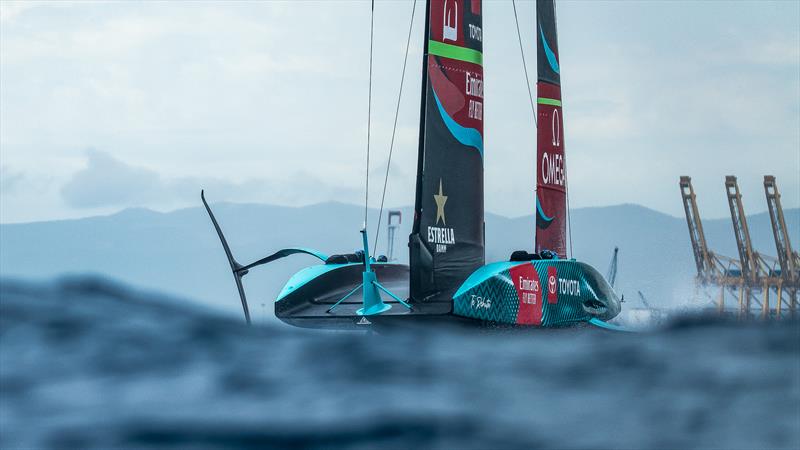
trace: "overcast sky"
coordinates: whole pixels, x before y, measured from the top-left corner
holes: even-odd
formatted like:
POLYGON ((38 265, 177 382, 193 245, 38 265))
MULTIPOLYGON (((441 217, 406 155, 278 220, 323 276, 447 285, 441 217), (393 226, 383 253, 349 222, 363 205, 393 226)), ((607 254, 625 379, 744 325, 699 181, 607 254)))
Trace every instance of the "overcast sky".
MULTIPOLYGON (((198 204, 201 186, 212 199, 298 205, 327 201, 363 202, 370 10, 368 2, 208 2, 18 3, 0 2, 0 219, 2 223, 87 216, 139 205, 163 211, 198 204)), ((738 174, 748 213, 766 210, 762 184, 764 174, 776 174, 786 208, 800 204, 800 2, 558 1, 557 6, 565 118, 565 139, 572 208, 634 202, 674 215, 683 215, 677 183, 681 174, 692 175, 703 217, 728 215, 723 186, 724 174, 738 174)), ((532 213, 535 178, 534 129, 510 1, 491 1, 484 4, 485 130, 486 210, 513 217, 532 213)), ((412 6, 412 0, 376 4, 371 189, 372 206, 378 206, 412 6)), ((387 204, 397 206, 413 204, 424 0, 418 3, 387 204)), ((535 74, 534 4, 522 1, 517 3, 529 72, 535 74)))

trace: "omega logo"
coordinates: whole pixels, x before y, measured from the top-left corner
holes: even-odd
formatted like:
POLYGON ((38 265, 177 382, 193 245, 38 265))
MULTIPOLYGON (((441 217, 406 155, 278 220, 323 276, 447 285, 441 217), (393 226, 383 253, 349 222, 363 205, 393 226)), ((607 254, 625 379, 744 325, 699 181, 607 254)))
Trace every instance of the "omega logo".
POLYGON ((558 109, 554 109, 552 119, 552 125, 551 123, 552 131, 552 146, 559 147, 561 143, 560 138, 560 127, 559 114, 558 109))

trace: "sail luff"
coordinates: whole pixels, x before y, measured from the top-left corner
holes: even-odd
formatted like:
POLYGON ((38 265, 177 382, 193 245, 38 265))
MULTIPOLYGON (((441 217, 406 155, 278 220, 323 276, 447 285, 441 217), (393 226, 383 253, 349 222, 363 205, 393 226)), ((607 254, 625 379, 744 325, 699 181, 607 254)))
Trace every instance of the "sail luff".
POLYGON ((423 176, 425 140, 425 126, 427 91, 427 60, 428 56, 429 40, 431 0, 427 0, 426 3, 422 63, 421 67, 422 75, 420 108, 419 131, 417 170, 414 213, 412 229, 412 234, 419 233, 419 228, 422 203, 422 186, 423 176))

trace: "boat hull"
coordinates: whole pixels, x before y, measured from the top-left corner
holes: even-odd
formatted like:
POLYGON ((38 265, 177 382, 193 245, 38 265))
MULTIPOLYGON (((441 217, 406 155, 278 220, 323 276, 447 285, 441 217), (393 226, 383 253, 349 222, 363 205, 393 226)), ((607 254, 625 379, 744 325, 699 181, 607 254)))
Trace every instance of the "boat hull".
POLYGON ((620 311, 620 301, 613 289, 597 271, 587 264, 572 260, 537 260, 525 262, 500 262, 487 265, 472 274, 454 295, 453 314, 462 317, 497 323, 539 327, 556 327, 585 322, 595 318, 605 321, 615 317, 620 311))
MULTIPOLYGON (((376 315, 362 316, 357 311, 363 306, 362 292, 359 288, 349 297, 337 305, 335 304, 361 284, 364 265, 360 263, 330 264, 310 266, 296 273, 286 284, 275 303, 275 316, 290 325, 308 328, 343 329, 362 328, 369 325, 395 323, 399 320, 407 322, 422 318, 427 321, 451 318, 452 301, 449 296, 445 298, 432 297, 424 301, 411 302, 412 309, 407 308, 386 294, 382 294, 383 302, 391 306, 389 310, 376 315)), ((403 264, 383 263, 372 263, 371 268, 375 273, 379 283, 401 299, 409 299, 409 267, 403 264)))
MULTIPOLYGON (((588 322, 592 318, 609 320, 620 312, 620 300, 602 276, 589 265, 572 260, 539 260, 527 262, 500 262, 483 266, 471 275, 453 296, 446 295, 421 301, 408 300, 413 309, 408 309, 387 295, 383 295, 383 301, 392 307, 388 311, 364 317, 356 312, 362 307, 361 289, 357 290, 343 302, 335 304, 361 284, 364 265, 359 263, 315 265, 301 270, 288 281, 275 304, 275 316, 290 325, 308 328, 341 329, 354 329, 375 326, 391 327, 422 326, 433 324, 468 326, 505 325, 517 327, 559 327, 588 322)), ((373 262, 371 266, 381 284, 402 299, 408 299, 409 273, 408 265, 373 262)))

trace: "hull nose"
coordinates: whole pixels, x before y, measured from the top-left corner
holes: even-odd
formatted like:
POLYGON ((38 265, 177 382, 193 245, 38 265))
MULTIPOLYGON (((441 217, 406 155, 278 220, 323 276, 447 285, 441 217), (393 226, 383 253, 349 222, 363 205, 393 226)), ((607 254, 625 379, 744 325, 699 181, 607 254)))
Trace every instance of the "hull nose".
POLYGON ((583 308, 586 313, 594 317, 604 321, 609 320, 617 316, 621 310, 621 300, 613 289, 599 272, 591 266, 585 263, 579 263, 584 272, 586 281, 592 289, 592 293, 591 297, 583 302, 583 308))
POLYGON ((621 307, 620 309, 619 301, 607 298, 599 299, 601 298, 595 298, 587 300, 583 304, 583 308, 586 313, 593 317, 604 321, 612 319, 619 314, 621 307))

